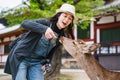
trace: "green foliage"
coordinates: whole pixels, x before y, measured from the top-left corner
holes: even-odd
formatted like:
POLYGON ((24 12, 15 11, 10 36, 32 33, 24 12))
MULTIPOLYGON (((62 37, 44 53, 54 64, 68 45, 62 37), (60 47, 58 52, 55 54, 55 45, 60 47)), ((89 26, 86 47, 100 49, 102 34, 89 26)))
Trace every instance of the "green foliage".
POLYGON ((40 3, 39 2, 44 0, 30 0, 30 8, 33 9, 39 9, 39 5, 40 3))
POLYGON ((79 28, 80 27, 82 29, 87 29, 87 26, 88 28, 90 24, 90 20, 85 20, 87 21, 80 22, 77 24, 79 28))
POLYGON ((104 1, 102 0, 82 0, 74 6, 76 6, 76 8, 77 16, 85 19, 86 20, 88 20, 89 19, 95 15, 95 11, 92 11, 92 9, 94 9, 98 7, 100 7, 104 5, 104 1), (81 16, 77 15, 80 14, 81 14, 81 16))
MULTIPOLYGON (((103 6, 105 2, 103 1, 105 0, 30 0, 30 4, 29 8, 24 8, 18 9, 14 11, 14 14, 10 14, 10 12, 6 17, 8 20, 9 27, 10 26, 21 23, 23 20, 28 19, 34 19, 44 17, 49 17, 55 14, 56 10, 57 9, 64 3, 68 3, 74 5, 76 8, 76 15, 78 18, 82 18, 84 22, 85 21, 88 21, 86 22, 79 23, 78 27, 81 23, 81 25, 83 28, 84 30, 85 26, 88 26, 90 22, 90 18, 94 16, 94 15, 101 14, 105 13, 106 10, 101 11, 99 10, 94 10, 93 12, 93 9, 103 6)), ((107 10, 110 10, 108 11, 118 10, 117 8, 111 8, 107 10)))
POLYGON ((90 36, 90 26, 89 28, 90 24, 90 20, 85 20, 87 21, 80 22, 77 24, 78 26, 77 32, 78 30, 77 36, 79 39, 83 39, 91 37, 90 36))
POLYGON ((33 10, 29 9, 26 10, 24 12, 24 10, 19 12, 19 10, 15 11, 14 15, 12 14, 8 14, 6 17, 8 21, 9 26, 12 26, 16 24, 20 24, 23 20, 30 19, 36 19, 41 18, 45 17, 43 18, 47 17, 46 18, 51 16, 53 14, 48 11, 42 11, 38 9, 33 10))

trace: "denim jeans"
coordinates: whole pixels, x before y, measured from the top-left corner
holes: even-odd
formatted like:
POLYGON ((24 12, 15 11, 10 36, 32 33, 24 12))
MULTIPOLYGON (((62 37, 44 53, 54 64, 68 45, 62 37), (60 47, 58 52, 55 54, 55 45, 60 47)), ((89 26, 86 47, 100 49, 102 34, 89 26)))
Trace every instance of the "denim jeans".
POLYGON ((16 79, 14 80, 44 80, 44 76, 43 72, 41 68, 42 66, 42 64, 41 64, 39 59, 38 59, 29 58, 24 60, 20 63, 19 67, 16 77, 16 79))

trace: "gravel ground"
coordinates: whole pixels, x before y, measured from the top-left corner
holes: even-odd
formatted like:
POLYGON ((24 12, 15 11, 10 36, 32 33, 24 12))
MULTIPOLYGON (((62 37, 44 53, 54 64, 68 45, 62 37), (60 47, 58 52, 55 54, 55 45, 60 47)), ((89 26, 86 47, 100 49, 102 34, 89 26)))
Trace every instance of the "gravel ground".
POLYGON ((0 75, 0 80, 12 80, 10 75, 0 75))
POLYGON ((73 79, 71 80, 90 80, 86 73, 85 74, 84 70, 75 69, 71 69, 69 70, 62 70, 61 73, 62 74, 68 75, 72 77, 73 79))
MULTIPOLYGON (((90 80, 84 71, 85 70, 76 70, 72 69, 74 70, 61 70, 61 74, 67 75, 71 77, 73 78, 71 79, 64 79, 67 80, 90 80)), ((6 74, 2 73, 2 75, 0 72, 0 80, 12 80, 11 77, 11 75, 6 74)), ((2 70, 0 70, 0 71, 4 71, 2 70)))

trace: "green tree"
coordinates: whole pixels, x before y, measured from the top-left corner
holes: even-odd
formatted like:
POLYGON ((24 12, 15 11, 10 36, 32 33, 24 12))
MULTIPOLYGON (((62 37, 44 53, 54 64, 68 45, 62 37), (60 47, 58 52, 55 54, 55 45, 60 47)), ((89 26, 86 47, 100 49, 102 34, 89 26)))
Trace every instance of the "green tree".
POLYGON ((9 13, 6 17, 8 21, 9 26, 12 26, 16 24, 21 23, 21 21, 25 20, 26 19, 34 19, 44 17, 49 17, 55 14, 56 10, 57 9, 64 3, 69 3, 75 6, 76 8, 76 14, 77 18, 81 18, 85 20, 83 21, 88 20, 90 20, 90 18, 97 14, 99 13, 97 12, 101 13, 98 11, 92 11, 92 9, 102 6, 104 3, 104 1, 102 0, 30 0, 30 4, 29 7, 25 8, 21 8, 16 10, 12 10, 15 12, 11 14, 10 11, 13 11, 11 10, 7 12, 9 13), (11 20, 11 18, 13 18, 14 16, 14 20, 11 20), (29 14, 30 16, 27 15, 29 14), (36 15, 33 15, 34 14, 36 15))

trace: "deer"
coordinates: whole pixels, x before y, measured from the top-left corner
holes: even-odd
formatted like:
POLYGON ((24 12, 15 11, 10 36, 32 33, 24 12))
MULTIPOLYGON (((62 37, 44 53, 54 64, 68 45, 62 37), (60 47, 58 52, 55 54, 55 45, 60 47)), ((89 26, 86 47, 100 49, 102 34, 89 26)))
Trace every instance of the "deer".
POLYGON ((75 58, 78 63, 79 63, 81 67, 86 73, 90 79, 91 80, 120 80, 120 72, 109 70, 103 67, 94 57, 91 53, 94 52, 99 48, 100 48, 100 44, 96 43, 91 44, 87 44, 82 40, 75 40, 64 37, 62 37, 61 36, 60 41, 64 47, 67 52, 74 58, 75 58))

